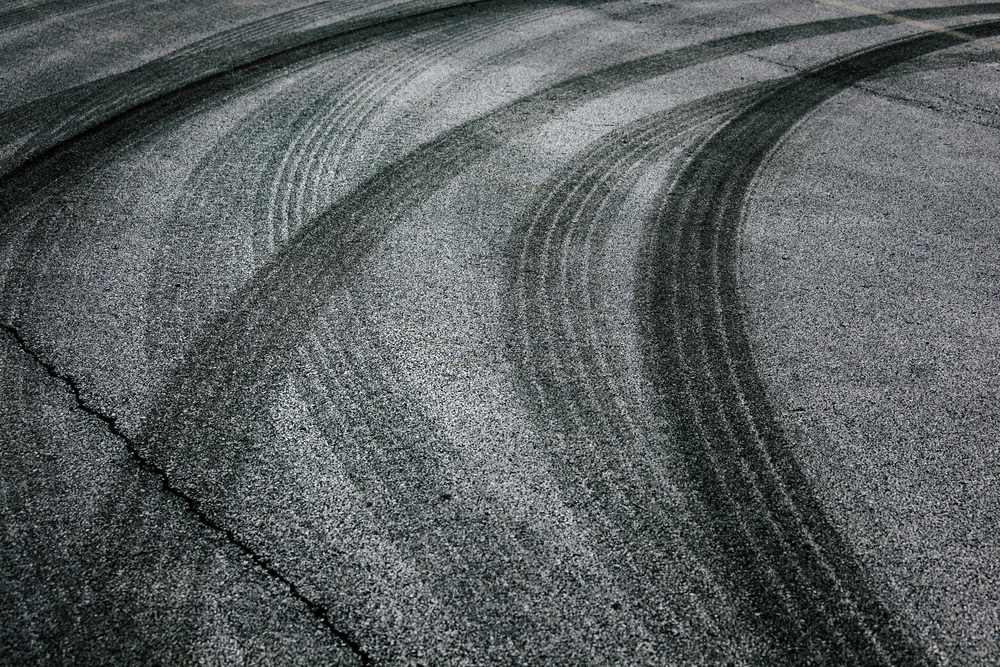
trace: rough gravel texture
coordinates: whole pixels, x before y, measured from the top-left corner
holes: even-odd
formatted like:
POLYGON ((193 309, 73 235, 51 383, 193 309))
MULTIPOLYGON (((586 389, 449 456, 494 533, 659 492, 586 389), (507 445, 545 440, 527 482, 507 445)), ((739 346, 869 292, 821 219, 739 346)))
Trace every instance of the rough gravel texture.
POLYGON ((892 0, 865 3, 713 0, 666 3, 598 0, 165 2, 7 0, 0 9, 0 664, 708 665, 992 665, 999 657, 1000 321, 1000 3, 892 0))

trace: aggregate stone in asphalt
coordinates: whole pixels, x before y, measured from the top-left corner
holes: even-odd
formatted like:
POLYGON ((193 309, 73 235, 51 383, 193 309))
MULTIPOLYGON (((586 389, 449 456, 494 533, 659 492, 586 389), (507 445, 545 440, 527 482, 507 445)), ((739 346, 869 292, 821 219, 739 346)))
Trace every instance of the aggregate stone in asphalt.
POLYGON ((0 662, 7 664, 709 665, 892 664, 991 665, 1000 653, 998 457, 1000 3, 930 0, 641 3, 557 0, 335 2, 12 2, 0 6, 0 500, 0 662))

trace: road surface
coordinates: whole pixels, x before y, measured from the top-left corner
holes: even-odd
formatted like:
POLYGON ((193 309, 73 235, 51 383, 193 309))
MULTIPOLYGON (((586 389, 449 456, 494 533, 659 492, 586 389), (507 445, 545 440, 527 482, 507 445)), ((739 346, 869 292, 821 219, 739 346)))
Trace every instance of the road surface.
POLYGON ((1000 655, 1000 59, 1000 3, 933 0, 821 1, 450 0, 187 2, 5 0, 0 6, 0 502, 0 663, 13 664, 655 665, 993 665, 1000 655))

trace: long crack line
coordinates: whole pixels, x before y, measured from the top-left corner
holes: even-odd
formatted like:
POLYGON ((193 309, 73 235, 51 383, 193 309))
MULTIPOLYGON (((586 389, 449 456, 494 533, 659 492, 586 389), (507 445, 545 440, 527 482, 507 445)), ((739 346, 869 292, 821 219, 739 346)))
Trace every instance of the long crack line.
POLYGON ((143 456, 132 439, 119 428, 116 418, 90 406, 84 399, 78 383, 73 377, 60 372, 54 365, 43 360, 29 345, 17 329, 5 323, 0 323, 0 327, 12 337, 20 349, 40 366, 49 376, 65 385, 72 393, 79 410, 103 423, 109 432, 121 441, 139 468, 161 479, 163 491, 182 500, 199 522, 213 531, 220 534, 233 546, 248 557, 272 579, 284 585, 295 599, 304 604, 311 614, 333 635, 347 646, 366 667, 374 664, 372 657, 348 634, 336 627, 325 607, 304 595, 294 583, 270 564, 266 559, 237 537, 232 530, 221 525, 200 508, 200 502, 172 484, 167 471, 143 456))

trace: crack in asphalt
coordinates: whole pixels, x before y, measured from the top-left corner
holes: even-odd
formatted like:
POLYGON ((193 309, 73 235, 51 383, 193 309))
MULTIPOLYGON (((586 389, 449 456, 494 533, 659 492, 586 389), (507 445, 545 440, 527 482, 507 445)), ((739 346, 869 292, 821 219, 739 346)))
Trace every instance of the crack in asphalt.
POLYGON ((326 608, 308 597, 290 580, 244 542, 237 537, 233 530, 223 527, 200 508, 200 501, 172 484, 167 471, 143 456, 132 439, 118 425, 117 419, 88 404, 77 380, 70 375, 60 372, 53 364, 46 361, 32 348, 18 329, 6 323, 0 323, 0 327, 13 339, 20 350, 34 361, 51 378, 56 380, 69 389, 79 410, 101 422, 109 433, 121 441, 137 466, 144 471, 160 478, 163 492, 180 499, 201 524, 223 537, 227 542, 249 558, 273 580, 279 582, 285 586, 293 598, 302 603, 312 615, 334 636, 348 647, 366 667, 375 664, 372 658, 352 637, 337 627, 326 608))

